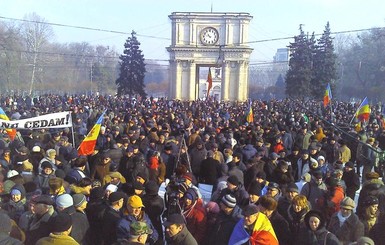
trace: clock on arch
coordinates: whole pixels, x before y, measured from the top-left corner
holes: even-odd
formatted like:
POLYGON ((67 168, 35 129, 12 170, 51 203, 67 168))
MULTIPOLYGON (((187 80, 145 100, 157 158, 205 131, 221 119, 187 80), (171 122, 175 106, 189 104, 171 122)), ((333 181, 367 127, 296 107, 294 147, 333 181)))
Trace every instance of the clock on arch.
POLYGON ((212 27, 207 27, 203 29, 202 29, 200 33, 200 40, 202 44, 207 45, 215 45, 218 41, 219 37, 219 33, 218 33, 217 29, 216 29, 212 27))

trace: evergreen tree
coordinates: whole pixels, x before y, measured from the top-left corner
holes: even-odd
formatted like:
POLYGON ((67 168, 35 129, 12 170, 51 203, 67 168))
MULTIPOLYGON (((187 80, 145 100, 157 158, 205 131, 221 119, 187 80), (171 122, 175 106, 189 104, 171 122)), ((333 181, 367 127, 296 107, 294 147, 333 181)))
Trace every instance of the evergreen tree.
POLYGON ((311 82, 311 92, 314 98, 322 98, 326 87, 329 82, 332 86, 337 78, 336 65, 336 61, 337 57, 334 51, 334 46, 332 41, 329 22, 327 22, 325 29, 321 37, 317 40, 317 44, 315 49, 315 53, 313 61, 313 78, 311 82))
POLYGON ((145 86, 144 83, 144 79, 146 70, 144 60, 144 56, 139 48, 140 44, 136 37, 136 33, 132 30, 131 36, 126 41, 124 45, 125 48, 123 54, 119 57, 121 61, 119 62, 120 66, 120 75, 116 81, 117 87, 117 95, 129 95, 130 97, 135 95, 139 95, 142 97, 146 97, 146 93, 144 90, 145 86))
POLYGON ((301 25, 299 26, 300 34, 294 37, 294 42, 289 44, 290 52, 289 69, 286 74, 286 95, 291 97, 298 98, 305 98, 310 96, 310 82, 312 78, 312 52, 311 45, 308 45, 313 42, 305 35, 301 25))

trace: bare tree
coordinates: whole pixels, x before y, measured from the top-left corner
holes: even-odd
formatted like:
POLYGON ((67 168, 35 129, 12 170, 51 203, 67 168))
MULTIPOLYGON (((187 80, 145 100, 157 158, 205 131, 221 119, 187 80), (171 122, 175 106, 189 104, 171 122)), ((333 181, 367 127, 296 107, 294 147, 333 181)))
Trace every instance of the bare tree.
MULTIPOLYGON (((39 72, 39 65, 41 66, 44 61, 42 58, 41 52, 42 52, 44 45, 48 44, 50 38, 54 37, 54 33, 52 27, 48 24, 47 24, 45 19, 39 16, 35 13, 30 13, 32 14, 28 14, 23 18, 26 20, 22 25, 22 33, 25 40, 26 45, 27 53, 26 57, 32 67, 31 75, 31 79, 29 93, 31 95, 33 90, 37 72, 39 72)), ((43 70, 40 68, 40 72, 43 70)))

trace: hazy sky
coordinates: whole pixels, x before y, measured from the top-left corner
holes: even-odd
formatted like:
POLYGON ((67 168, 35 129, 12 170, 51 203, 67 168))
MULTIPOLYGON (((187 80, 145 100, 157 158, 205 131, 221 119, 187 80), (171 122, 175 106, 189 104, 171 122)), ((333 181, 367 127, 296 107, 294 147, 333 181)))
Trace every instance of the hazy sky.
MULTIPOLYGON (((303 28, 305 32, 322 33, 327 22, 329 20, 332 32, 346 31, 385 26, 385 1, 381 0, 269 0, 262 1, 258 0, 170 0, 62 0, 0 0, 0 17, 23 19, 25 14, 34 12, 44 18, 47 22, 131 33, 132 29, 136 31, 144 54, 146 59, 168 60, 169 56, 165 48, 170 45, 171 27, 171 22, 168 17, 172 12, 210 12, 212 7, 213 12, 247 12, 253 16, 249 29, 249 41, 255 41, 294 36, 298 34, 299 24, 304 24, 303 28), (156 38, 150 38, 145 36, 152 36, 156 38)), ((55 34, 55 41, 62 43, 69 42, 88 42, 94 45, 100 44, 114 47, 116 51, 121 52, 128 34, 116 34, 108 32, 83 30, 74 28, 53 26, 55 34)), ((291 40, 282 40, 278 41, 266 41, 250 45, 254 48, 251 62, 257 62, 270 61, 278 48, 286 47, 291 40)), ((355 36, 358 33, 350 33, 355 36)))

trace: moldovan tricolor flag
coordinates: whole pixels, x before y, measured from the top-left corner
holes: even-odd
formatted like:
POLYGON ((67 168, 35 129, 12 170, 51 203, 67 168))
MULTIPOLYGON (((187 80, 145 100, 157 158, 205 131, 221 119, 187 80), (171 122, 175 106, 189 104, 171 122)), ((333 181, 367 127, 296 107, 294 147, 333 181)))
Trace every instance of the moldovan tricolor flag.
MULTIPOLYGON (((6 131, 11 140, 12 141, 13 141, 16 135, 16 129, 6 129, 6 131)), ((2 119, 8 121, 9 121, 9 118, 8 117, 1 107, 0 108, 0 119, 2 119)))
POLYGON ((248 123, 252 123, 254 121, 254 117, 252 108, 252 104, 251 100, 250 100, 247 111, 246 120, 248 123))
POLYGON ((356 118, 361 122, 370 120, 369 119, 369 118, 371 111, 367 98, 368 97, 365 97, 358 109, 356 113, 356 118))
POLYGON ((326 89, 326 90, 324 94, 323 103, 324 107, 326 107, 330 102, 332 98, 331 88, 329 82, 326 89))
POLYGON ((208 86, 206 99, 210 98, 209 97, 209 93, 212 87, 212 81, 213 83, 211 73, 211 69, 209 68, 207 80, 206 82, 208 83, 208 86))
POLYGON ((78 150, 78 154, 81 155, 89 155, 93 153, 97 140, 99 134, 105 111, 104 111, 97 121, 96 123, 86 137, 82 142, 79 147, 78 150))

